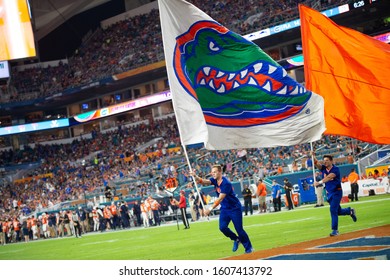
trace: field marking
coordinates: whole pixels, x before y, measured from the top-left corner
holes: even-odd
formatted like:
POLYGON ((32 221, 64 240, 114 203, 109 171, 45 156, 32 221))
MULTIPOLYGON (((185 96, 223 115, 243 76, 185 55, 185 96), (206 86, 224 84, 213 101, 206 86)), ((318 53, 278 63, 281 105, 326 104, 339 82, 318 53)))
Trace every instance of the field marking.
MULTIPOLYGON (((3 254, 8 254, 13 253, 26 251, 24 249, 20 249, 20 250, 5 251, 0 251, 0 255, 3 254)), ((7 243, 6 247, 8 245, 7 243)))
POLYGON ((80 244, 80 246, 84 246, 93 245, 105 243, 111 243, 119 241, 119 239, 112 239, 108 240, 95 242, 92 242, 88 243, 80 244))
POLYGON ((293 223, 305 221, 312 220, 319 220, 321 219, 316 219, 309 217, 311 218, 305 218, 301 219, 291 220, 285 221, 285 223, 293 223))
POLYGON ((291 230, 289 231, 283 231, 283 234, 292 233, 296 232, 300 232, 300 230, 291 230))
POLYGON ((244 227, 247 228, 253 227, 266 226, 270 226, 278 224, 287 223, 295 223, 310 220, 319 220, 321 219, 311 217, 309 218, 298 219, 286 221, 276 221, 268 223, 258 223, 246 226, 244 227))
POLYGON ((372 225, 383 224, 384 223, 383 219, 382 221, 375 221, 368 224, 372 225))

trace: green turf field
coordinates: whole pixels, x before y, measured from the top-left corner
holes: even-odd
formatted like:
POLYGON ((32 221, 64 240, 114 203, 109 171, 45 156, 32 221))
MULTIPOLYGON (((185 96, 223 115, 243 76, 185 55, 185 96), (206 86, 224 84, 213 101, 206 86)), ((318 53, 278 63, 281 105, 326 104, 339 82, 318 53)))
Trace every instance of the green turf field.
MULTIPOLYGON (((138 228, 101 233, 90 233, 85 235, 80 239, 74 237, 37 241, 0 246, 0 259, 5 260, 197 260, 218 259, 244 253, 242 247, 235 253, 231 252, 232 242, 219 232, 217 219, 213 217, 208 221, 191 223, 191 230, 183 230, 183 226, 180 221, 180 231, 175 222, 163 226, 144 229, 138 228)), ((255 250, 261 250, 326 237, 330 232, 330 215, 328 206, 315 208, 311 205, 303 205, 292 211, 284 211, 276 213, 258 214, 244 217, 244 227, 250 237, 255 250)), ((373 227, 390 224, 390 194, 361 198, 359 202, 353 202, 341 205, 342 207, 351 206, 356 208, 358 220, 355 224, 349 216, 339 217, 339 228, 340 234, 373 227)))

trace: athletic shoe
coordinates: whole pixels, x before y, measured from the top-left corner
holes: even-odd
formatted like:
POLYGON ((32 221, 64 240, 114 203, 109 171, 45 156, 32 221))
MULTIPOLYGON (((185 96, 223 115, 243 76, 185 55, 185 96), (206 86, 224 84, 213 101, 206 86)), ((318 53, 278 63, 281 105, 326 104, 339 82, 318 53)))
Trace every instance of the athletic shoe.
POLYGON ((330 234, 330 236, 335 236, 339 235, 339 234, 338 230, 333 230, 330 234))
POLYGON ((250 248, 246 250, 245 249, 245 254, 248 254, 254 252, 254 249, 252 247, 250 248))
POLYGON ((353 221, 356 222, 357 221, 356 212, 354 208, 351 208, 351 210, 350 215, 353 221))
POLYGON ((235 239, 232 250, 234 252, 236 252, 241 242, 237 239, 236 241, 235 239))

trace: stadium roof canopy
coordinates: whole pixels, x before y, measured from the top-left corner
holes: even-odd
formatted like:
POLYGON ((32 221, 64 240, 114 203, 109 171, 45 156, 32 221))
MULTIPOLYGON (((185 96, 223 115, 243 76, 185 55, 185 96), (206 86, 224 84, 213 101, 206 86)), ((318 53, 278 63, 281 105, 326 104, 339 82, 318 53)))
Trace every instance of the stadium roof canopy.
POLYGON ((40 40, 55 29, 73 16, 97 6, 110 1, 111 0, 34 0, 30 1, 32 12, 34 18, 35 30, 35 34, 36 40, 40 40))

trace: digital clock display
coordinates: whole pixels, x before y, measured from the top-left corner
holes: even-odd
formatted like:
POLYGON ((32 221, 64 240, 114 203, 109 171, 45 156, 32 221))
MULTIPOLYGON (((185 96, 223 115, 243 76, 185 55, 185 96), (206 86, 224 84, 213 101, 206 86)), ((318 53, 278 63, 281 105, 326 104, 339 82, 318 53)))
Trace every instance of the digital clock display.
POLYGON ((359 8, 364 6, 365 5, 365 1, 363 0, 359 0, 361 1, 354 2, 353 5, 354 8, 359 8))
POLYGON ((376 0, 357 0, 349 4, 351 10, 355 8, 359 8, 363 7, 367 5, 373 4, 374 3, 378 1, 376 0))

